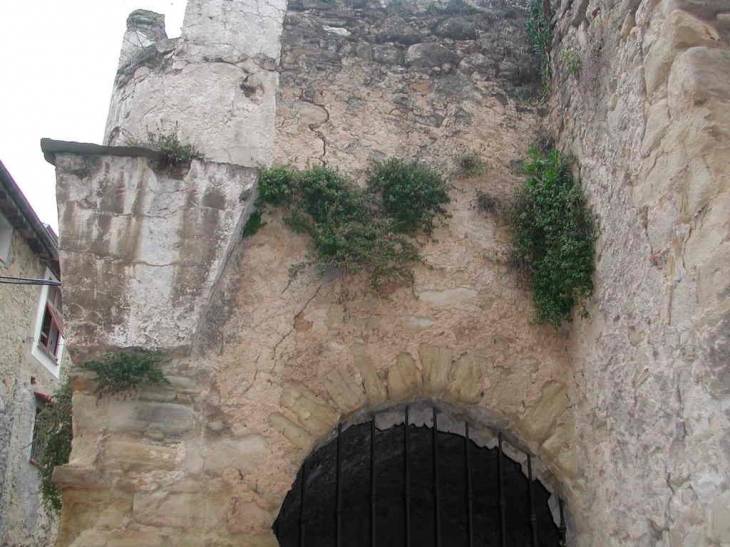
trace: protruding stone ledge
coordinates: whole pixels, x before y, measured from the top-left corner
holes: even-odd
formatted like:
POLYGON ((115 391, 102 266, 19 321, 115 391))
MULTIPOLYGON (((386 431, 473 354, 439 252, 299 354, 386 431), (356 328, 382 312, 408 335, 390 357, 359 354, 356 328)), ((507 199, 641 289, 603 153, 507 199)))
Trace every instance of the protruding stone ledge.
POLYGON ((160 152, 149 148, 137 146, 106 146, 89 143, 83 143, 72 141, 64 141, 45 138, 41 138, 41 150, 43 151, 44 157, 50 164, 56 166, 56 156, 60 154, 67 154, 87 156, 119 156, 144 157, 155 159, 160 158, 160 152))

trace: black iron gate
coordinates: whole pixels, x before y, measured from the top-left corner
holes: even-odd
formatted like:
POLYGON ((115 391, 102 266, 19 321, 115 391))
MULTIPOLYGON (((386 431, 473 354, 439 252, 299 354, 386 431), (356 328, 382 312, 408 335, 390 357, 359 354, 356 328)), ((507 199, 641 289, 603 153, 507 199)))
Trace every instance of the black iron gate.
POLYGON ((402 434, 395 438, 395 432, 379 441, 374 416, 369 422, 351 427, 343 436, 343 425, 338 425, 336 439, 306 459, 274 525, 274 530, 282 547, 429 547, 493 546, 498 547, 564 547, 566 532, 563 501, 559 499, 559 524, 555 525, 547 505, 548 492, 541 483, 533 478, 532 457, 525 451, 528 477, 524 477, 519 465, 504 454, 502 434, 498 435, 498 446, 493 449, 480 448, 471 440, 469 424, 465 423, 463 437, 438 430, 439 411, 432 407, 433 427, 414 427, 410 422, 409 407, 405 407, 403 425, 402 434), (391 473, 379 482, 378 457, 383 451, 391 473), (394 476, 393 462, 398 443, 402 443, 400 477, 394 476), (475 495, 475 477, 488 485, 475 495), (352 428, 359 428, 350 439, 346 438, 352 428), (349 458, 342 453, 348 444, 349 458), (441 457, 439 449, 445 449, 448 454, 441 457), (439 473, 447 470, 446 481, 439 473))

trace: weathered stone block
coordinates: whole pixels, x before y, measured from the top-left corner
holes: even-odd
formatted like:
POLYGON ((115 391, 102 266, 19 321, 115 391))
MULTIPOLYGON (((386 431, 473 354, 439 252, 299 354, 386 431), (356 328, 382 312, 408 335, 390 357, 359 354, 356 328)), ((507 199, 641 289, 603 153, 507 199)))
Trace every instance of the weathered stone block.
POLYGON ((398 355, 395 365, 388 370, 388 388, 389 396, 392 401, 404 401, 415 398, 421 389, 421 383, 420 374, 412 357, 409 353, 402 352, 398 355))
POLYGON ((194 425, 194 412, 192 408, 179 404, 138 401, 121 401, 113 404, 110 408, 110 430, 122 432, 127 431, 141 432, 153 429, 167 435, 179 435, 191 431, 194 425))
POLYGON ((235 468, 244 476, 250 473, 260 466, 271 453, 264 439, 259 436, 251 435, 238 439, 224 439, 218 440, 210 439, 206 440, 204 469, 207 474, 219 475, 227 468, 235 468))
POLYGON ((567 389, 565 385, 556 381, 550 381, 543 386, 542 395, 536 405, 527 414, 521 423, 521 429, 527 440, 541 442, 547 438, 557 420, 568 407, 569 401, 567 394, 567 389))
POLYGON ((200 498, 197 494, 159 492, 138 492, 134 494, 133 513, 135 521, 141 524, 153 526, 160 526, 190 530, 199 529, 203 523, 204 512, 200 510, 200 498))
POLYGON ((342 412, 349 412, 359 408, 365 403, 365 394, 362 388, 349 371, 340 369, 334 369, 323 375, 323 385, 334 402, 342 412))
POLYGON ((471 404, 479 402, 482 395, 482 375, 486 365, 486 360, 485 356, 477 352, 468 352, 453 363, 450 370, 449 376, 450 384, 448 390, 448 396, 449 398, 462 403, 471 404))
POLYGON ((304 450, 308 450, 314 445, 314 438, 305 430, 292 422, 282 414, 276 413, 269 416, 268 421, 271 426, 297 447, 304 450))
POLYGON ((177 465, 178 450, 156 445, 147 445, 133 442, 112 440, 107 443, 104 455, 105 464, 113 468, 119 467, 127 471, 146 471, 158 469, 163 469, 173 470, 177 465))
POLYGON ((447 389, 449 376, 453 356, 452 349, 423 345, 419 348, 419 355, 422 367, 423 383, 424 392, 428 395, 435 396, 439 396, 447 389))
POLYGON ((283 387, 280 399, 280 405, 294 413, 301 424, 311 433, 317 437, 326 433, 336 424, 339 417, 339 413, 333 409, 324 401, 302 386, 291 384, 287 384, 283 387))
POLYGON ((354 364, 361 376, 368 401, 371 405, 381 404, 387 400, 387 392, 383 382, 369 356, 367 355, 365 345, 357 344, 352 347, 353 353, 354 364))

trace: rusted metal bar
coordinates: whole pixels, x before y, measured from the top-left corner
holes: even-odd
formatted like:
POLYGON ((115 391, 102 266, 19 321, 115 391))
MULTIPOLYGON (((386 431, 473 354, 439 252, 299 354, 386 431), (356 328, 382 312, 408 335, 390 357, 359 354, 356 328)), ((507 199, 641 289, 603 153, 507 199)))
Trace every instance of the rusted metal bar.
POLYGON ((376 495, 375 491, 376 487, 375 464, 375 434, 376 430, 375 423, 375 416, 374 416, 370 423, 370 543, 371 547, 375 547, 376 543, 375 537, 376 533, 375 519, 376 509, 376 495))
POLYGON ((530 517, 530 524, 532 532, 532 547, 539 547, 537 517, 535 511, 533 481, 532 466, 530 454, 527 454, 528 471, 529 489, 530 517))
POLYGON ((473 500, 471 474, 470 454, 469 453, 470 437, 469 426, 468 422, 465 422, 465 440, 464 444, 465 458, 466 492, 467 518, 468 547, 473 547, 473 500))
POLYGON ((409 407, 405 406, 404 433, 404 497, 405 547, 410 547, 410 487, 409 464, 409 407))
POLYGON ((341 531, 342 497, 342 483, 341 479, 342 465, 341 448, 342 424, 339 422, 337 430, 336 453, 336 533, 336 546, 341 547, 341 531))
POLYGON ((505 519, 506 505, 504 493, 503 468, 502 437, 502 433, 498 433, 498 443, 499 447, 498 454, 498 475, 499 497, 499 501, 498 505, 499 509, 500 535, 500 543, 501 547, 506 547, 506 528, 505 519))
POLYGON ((441 547, 440 528, 440 510, 439 487, 439 474, 438 463, 439 459, 438 454, 438 415, 435 405, 433 408, 433 482, 434 509, 435 516, 434 521, 435 543, 436 547, 441 547))

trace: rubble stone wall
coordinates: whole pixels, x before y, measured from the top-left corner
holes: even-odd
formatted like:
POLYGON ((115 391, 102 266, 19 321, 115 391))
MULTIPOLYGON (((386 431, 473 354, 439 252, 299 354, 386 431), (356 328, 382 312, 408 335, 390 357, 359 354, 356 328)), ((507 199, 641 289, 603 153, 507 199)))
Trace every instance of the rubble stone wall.
POLYGON ((596 288, 588 321, 577 321, 572 329, 570 349, 574 371, 573 399, 581 473, 586 485, 585 529, 580 545, 724 545, 730 541, 730 340, 730 110, 730 5, 723 0, 598 2, 565 2, 558 8, 554 62, 556 69, 550 115, 562 148, 571 152, 601 229, 597 253, 596 288), (564 63, 567 50, 580 57, 581 70, 570 75, 564 63))
MULTIPOLYGON (((0 345, 3 350, 0 354, 0 545, 46 546, 55 539, 57 520, 42 509, 39 491, 40 483, 39 472, 30 461, 30 449, 36 409, 35 392, 52 395, 58 380, 31 355, 37 309, 39 305, 42 287, 29 285, 5 285, 0 285, 0 345)), ((9 265, 0 269, 0 275, 33 278, 44 278, 46 267, 16 230, 12 238, 9 265)), ((65 358, 61 368, 71 365, 65 358)))

